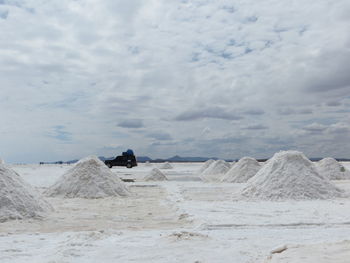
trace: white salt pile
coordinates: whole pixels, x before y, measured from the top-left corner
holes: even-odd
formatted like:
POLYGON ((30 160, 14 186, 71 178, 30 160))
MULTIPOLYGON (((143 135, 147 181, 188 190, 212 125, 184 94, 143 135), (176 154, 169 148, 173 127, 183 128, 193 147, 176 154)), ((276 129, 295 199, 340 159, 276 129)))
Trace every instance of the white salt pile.
POLYGON ((144 179, 146 181, 164 181, 168 180, 166 176, 157 168, 153 168, 150 172, 144 179))
POLYGON ((0 164, 5 164, 4 160, 0 158, 0 164))
POLYGON ((210 159, 206 161, 201 167, 198 172, 198 174, 200 174, 204 172, 214 161, 215 163, 215 160, 211 159, 210 159))
POLYGON ((11 169, 0 163, 0 222, 2 222, 13 219, 20 219, 42 217, 44 213, 49 211, 53 208, 41 197, 41 195, 37 193, 33 187, 23 181, 21 177, 15 172, 11 169))
POLYGON ((146 161, 145 164, 145 166, 149 166, 148 167, 153 165, 148 161, 146 161))
POLYGON ((127 196, 129 193, 125 185, 117 175, 112 172, 102 161, 95 156, 90 156, 79 161, 75 166, 70 169, 52 186, 47 190, 46 194, 49 196, 61 196, 71 198, 79 197, 82 198, 101 198, 111 196, 127 196))
POLYGON ((320 174, 332 180, 343 180, 350 179, 350 171, 349 171, 343 166, 333 158, 325 158, 316 163, 316 165, 317 169, 320 174))
POLYGON ((173 169, 173 166, 168 162, 163 163, 160 167, 160 169, 173 169))
POLYGON ((232 166, 230 170, 226 173, 222 180, 223 182, 240 183, 245 183, 259 171, 261 167, 257 160, 253 158, 247 157, 245 157, 240 159, 237 163, 232 166))
POLYGON ((255 176, 248 180, 247 185, 241 192, 242 196, 250 198, 256 198, 268 200, 280 200, 293 199, 297 200, 308 199, 325 199, 342 196, 342 191, 337 188, 331 181, 318 173, 314 164, 300 152, 294 151, 284 151, 277 153, 259 170, 255 176))
POLYGON ((231 167, 230 163, 227 162, 223 160, 218 160, 214 162, 206 169, 206 170, 202 172, 201 177, 203 181, 212 182, 218 182, 222 180, 222 178, 224 175, 231 167))

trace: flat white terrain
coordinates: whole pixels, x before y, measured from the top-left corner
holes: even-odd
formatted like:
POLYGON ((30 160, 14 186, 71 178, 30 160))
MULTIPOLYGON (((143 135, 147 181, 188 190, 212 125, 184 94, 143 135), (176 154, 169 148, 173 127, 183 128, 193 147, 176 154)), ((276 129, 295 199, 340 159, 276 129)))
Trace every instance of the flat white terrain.
MULTIPOLYGON (((197 172, 203 163, 174 163, 172 169, 161 170, 170 181, 154 182, 146 182, 142 180, 157 164, 147 166, 143 164, 131 169, 120 167, 111 170, 121 178, 137 179, 135 183, 127 183, 131 193, 129 197, 118 197, 99 199, 72 199, 53 197, 45 198, 56 209, 41 219, 20 220, 0 223, 0 262, 135 262, 232 262, 236 263, 291 262, 328 262, 337 263, 349 262, 350 238, 350 197, 319 201, 288 201, 282 202, 237 200, 233 196, 246 184, 220 183, 208 183, 200 181, 197 172), (276 248, 283 248, 281 253, 269 254, 276 248)), ((20 174, 24 180, 42 192, 56 181, 71 166, 65 165, 13 165, 12 168, 20 174)), ((350 193, 350 181, 334 181, 338 187, 350 193)), ((349 170, 350 164, 344 164, 349 170)))

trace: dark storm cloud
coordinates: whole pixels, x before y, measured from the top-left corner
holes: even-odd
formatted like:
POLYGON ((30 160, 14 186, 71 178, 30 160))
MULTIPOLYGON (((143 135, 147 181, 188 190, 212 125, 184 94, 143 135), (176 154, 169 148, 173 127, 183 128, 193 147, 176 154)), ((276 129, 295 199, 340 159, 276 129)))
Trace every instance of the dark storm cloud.
POLYGON ((139 119, 127 119, 129 120, 124 120, 118 123, 117 125, 118 127, 127 128, 135 128, 135 129, 139 128, 143 128, 144 126, 143 121, 139 119))
POLYGON ((205 108, 198 110, 190 110, 182 113, 175 118, 175 120, 180 121, 189 121, 208 118, 214 119, 233 120, 238 120, 242 119, 242 117, 233 112, 227 110, 219 107, 213 107, 209 108, 205 108))

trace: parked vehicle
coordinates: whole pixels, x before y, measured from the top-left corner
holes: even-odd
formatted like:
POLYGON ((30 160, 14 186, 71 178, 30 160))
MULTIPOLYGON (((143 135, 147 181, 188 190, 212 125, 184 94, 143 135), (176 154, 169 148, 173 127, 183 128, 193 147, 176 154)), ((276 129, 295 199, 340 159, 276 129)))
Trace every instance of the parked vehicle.
POLYGON ((128 168, 133 168, 131 167, 137 166, 137 161, 133 151, 130 149, 129 149, 125 152, 123 152, 121 156, 118 156, 114 159, 110 160, 106 160, 105 163, 109 168, 112 168, 114 166, 124 166, 128 168))

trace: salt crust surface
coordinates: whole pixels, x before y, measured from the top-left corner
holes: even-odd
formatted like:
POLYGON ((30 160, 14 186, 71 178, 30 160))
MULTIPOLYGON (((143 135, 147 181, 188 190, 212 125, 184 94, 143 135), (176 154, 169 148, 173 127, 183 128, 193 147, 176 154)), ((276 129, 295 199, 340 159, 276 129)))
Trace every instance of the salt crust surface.
POLYGON ((173 169, 173 166, 168 162, 163 163, 160 167, 160 169, 173 169))
POLYGON ((50 204, 46 202, 40 194, 31 186, 23 181, 19 174, 14 171, 3 164, 0 164, 0 222, 2 222, 13 219, 18 219, 33 218, 42 217, 44 213, 50 211, 52 208, 50 204))
POLYGON ((343 166, 333 158, 328 157, 323 159, 316 163, 316 166, 319 173, 324 176, 332 180, 349 180, 350 178, 350 171, 349 171, 343 166))
POLYGON ((146 181, 163 181, 168 180, 166 176, 157 168, 153 168, 150 172, 144 179, 146 181))
POLYGON ((348 263, 350 256, 350 241, 348 240, 338 242, 334 243, 320 243, 304 245, 294 245, 286 246, 286 250, 280 253, 271 254, 265 261, 265 263, 348 263))
POLYGON ((202 172, 201 177, 204 181, 213 182, 217 182, 221 181, 224 174, 231 168, 231 164, 223 160, 219 160, 212 162, 207 169, 202 172))
POLYGON ((241 192, 242 196, 253 199, 276 200, 284 200, 288 199, 299 200, 322 199, 327 199, 337 197, 341 197, 343 192, 339 189, 327 178, 319 174, 315 166, 305 155, 300 152, 294 151, 282 151, 277 153, 259 170, 255 176, 248 180, 247 185, 241 192))
POLYGON ((248 157, 243 157, 235 164, 231 167, 225 175, 222 180, 223 182, 240 183, 244 183, 246 182, 252 177, 260 170, 261 166, 256 159, 248 157))
POLYGON ((49 196, 61 196, 71 198, 102 198, 110 196, 126 196, 130 193, 127 188, 120 178, 115 174, 100 160, 95 156, 89 156, 79 161, 75 166, 70 169, 52 186, 45 192, 49 196))

